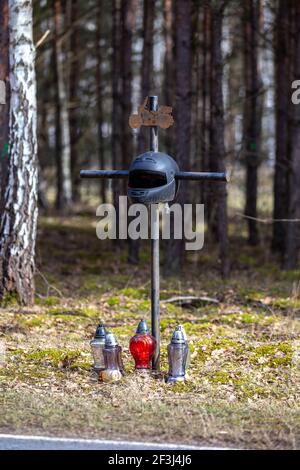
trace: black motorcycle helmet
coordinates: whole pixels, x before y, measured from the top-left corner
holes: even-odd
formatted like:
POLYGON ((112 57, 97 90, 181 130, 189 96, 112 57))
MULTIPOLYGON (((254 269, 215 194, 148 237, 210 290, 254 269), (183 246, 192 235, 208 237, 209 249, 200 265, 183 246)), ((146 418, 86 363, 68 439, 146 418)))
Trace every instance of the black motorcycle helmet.
POLYGON ((165 153, 149 151, 136 157, 132 162, 129 169, 128 192, 128 196, 133 202, 137 203, 150 204, 164 202, 169 202, 175 199, 179 185, 175 179, 175 175, 179 170, 178 166, 174 159, 165 153))

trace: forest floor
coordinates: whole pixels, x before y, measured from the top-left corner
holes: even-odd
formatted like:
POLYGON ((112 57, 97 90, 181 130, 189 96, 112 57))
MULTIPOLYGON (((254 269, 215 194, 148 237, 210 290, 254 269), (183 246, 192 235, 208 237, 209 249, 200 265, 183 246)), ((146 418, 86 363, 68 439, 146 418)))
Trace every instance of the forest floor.
POLYGON ((182 274, 161 281, 161 297, 163 301, 175 295, 207 296, 216 299, 218 303, 203 302, 189 308, 161 302, 162 372, 167 371, 166 348, 175 325, 181 323, 186 329, 192 354, 187 383, 170 386, 164 383, 163 377, 156 379, 135 373, 127 344, 142 316, 150 321, 149 282, 149 250, 146 242, 142 251, 140 266, 129 266, 126 261, 126 249, 117 250, 111 242, 99 241, 95 235, 96 216, 85 214, 66 218, 41 217, 39 224, 37 294, 35 307, 21 307, 10 297, 0 310, 0 432, 27 433, 113 439, 118 438, 198 444, 218 444, 240 448, 300 448, 300 271, 283 272, 264 244, 255 248, 247 246, 244 237, 244 224, 235 219, 232 226, 232 275, 226 282, 219 277, 216 249, 208 244, 199 253, 189 256, 182 274), (89 344, 98 321, 103 321, 109 329, 116 334, 123 349, 126 375, 119 384, 99 384, 91 371, 92 361, 89 344))

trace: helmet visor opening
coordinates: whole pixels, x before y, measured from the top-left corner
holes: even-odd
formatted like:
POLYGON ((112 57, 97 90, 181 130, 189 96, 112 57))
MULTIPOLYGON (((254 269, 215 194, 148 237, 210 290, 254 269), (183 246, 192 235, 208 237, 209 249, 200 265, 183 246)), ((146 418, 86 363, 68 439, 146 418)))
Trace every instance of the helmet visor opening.
POLYGON ((141 170, 134 170, 130 172, 128 186, 131 188, 154 188, 163 186, 167 184, 167 179, 165 174, 160 172, 149 171, 141 170))

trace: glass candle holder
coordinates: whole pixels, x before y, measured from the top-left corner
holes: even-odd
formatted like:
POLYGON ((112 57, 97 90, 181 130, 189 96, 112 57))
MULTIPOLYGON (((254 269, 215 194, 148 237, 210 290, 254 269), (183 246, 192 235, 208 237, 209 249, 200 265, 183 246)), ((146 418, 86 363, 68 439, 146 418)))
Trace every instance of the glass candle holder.
POLYGON ((129 345, 129 349, 135 361, 135 370, 151 370, 151 360, 153 356, 155 349, 156 345, 156 341, 154 337, 149 334, 149 331, 145 320, 141 320, 136 331, 136 335, 131 338, 129 345))
POLYGON ((94 338, 90 341, 90 344, 92 352, 94 362, 93 369, 97 372, 104 369, 105 367, 104 360, 103 351, 105 344, 106 330, 104 326, 105 325, 99 324, 97 327, 94 338))
POLYGON ((122 359, 122 350, 121 346, 119 346, 115 337, 111 332, 106 334, 105 346, 103 350, 104 359, 105 367, 100 373, 100 378, 105 382, 113 382, 121 380, 121 379, 124 374, 124 367, 122 359))
POLYGON ((189 355, 189 349, 186 338, 184 332, 181 328, 176 328, 174 332, 170 343, 167 348, 168 352, 168 358, 169 368, 168 375, 166 381, 168 383, 172 383, 186 380, 186 371, 189 355))

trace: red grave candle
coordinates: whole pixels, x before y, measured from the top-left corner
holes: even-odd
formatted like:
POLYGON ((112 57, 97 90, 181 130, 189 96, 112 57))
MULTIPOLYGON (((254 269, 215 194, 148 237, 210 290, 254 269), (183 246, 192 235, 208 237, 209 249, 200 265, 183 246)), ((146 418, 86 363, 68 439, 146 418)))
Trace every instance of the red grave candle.
POLYGON ((151 367, 150 362, 154 353, 156 345, 156 341, 154 337, 149 334, 148 328, 146 322, 143 320, 141 320, 136 331, 136 335, 132 337, 129 344, 129 348, 132 355, 135 361, 135 369, 150 369, 151 367))

